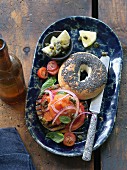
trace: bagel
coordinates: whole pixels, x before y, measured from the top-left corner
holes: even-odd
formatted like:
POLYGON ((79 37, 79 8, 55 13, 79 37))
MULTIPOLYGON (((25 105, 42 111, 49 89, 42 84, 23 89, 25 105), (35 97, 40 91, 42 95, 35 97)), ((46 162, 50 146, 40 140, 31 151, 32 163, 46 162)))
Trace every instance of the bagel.
MULTIPOLYGON (((62 116, 63 115, 68 116, 72 119, 71 122, 72 122, 74 118, 74 114, 72 111, 71 113, 71 108, 75 107, 75 104, 76 100, 73 101, 73 97, 72 95, 68 93, 69 96, 67 100, 66 96, 67 98, 66 94, 64 94, 65 98, 58 93, 54 91, 57 91, 58 89, 59 93, 61 89, 62 90, 59 85, 60 84, 56 84, 46 89, 47 90, 49 90, 53 95, 55 99, 54 100, 53 98, 54 102, 52 100, 52 105, 48 99, 50 98, 46 98, 46 94, 44 91, 42 95, 41 93, 36 100, 36 111, 38 118, 39 119, 41 124, 47 129, 51 131, 59 131, 62 133, 64 133, 69 130, 70 124, 65 124, 61 122, 60 121, 59 123, 57 118, 57 123, 53 123, 53 122, 55 118, 58 114, 57 112, 56 114, 54 110, 53 112, 53 107, 50 106, 53 105, 56 103, 57 103, 57 109, 59 110, 59 114, 60 113, 65 106, 66 108, 69 106, 70 106, 70 110, 68 113, 66 109, 65 111, 67 112, 63 112, 62 116), (61 99, 65 101, 62 104, 61 99), (69 103, 71 105, 68 105, 68 101, 69 103), (70 102, 70 98, 72 99, 70 102), (72 115, 70 114, 72 113, 72 115), (59 96, 61 97, 58 97, 59 96)), ((71 130, 73 131, 77 129, 83 125, 86 117, 87 116, 83 114, 77 118, 78 121, 76 121, 71 130)), ((88 105, 87 101, 82 101, 81 103, 80 101, 79 110, 82 111, 88 111, 88 105)), ((81 114, 81 112, 78 112, 78 114, 81 114)), ((76 114, 76 112, 74 113, 76 114)))
POLYGON ((58 81, 61 88, 69 90, 76 94, 79 99, 84 100, 90 99, 96 97, 104 88, 107 81, 107 71, 105 66, 98 57, 90 53, 84 52, 79 52, 72 54, 61 66, 59 70, 58 77, 58 81), (80 80, 81 70, 86 72, 87 73, 87 77, 83 80, 80 80))

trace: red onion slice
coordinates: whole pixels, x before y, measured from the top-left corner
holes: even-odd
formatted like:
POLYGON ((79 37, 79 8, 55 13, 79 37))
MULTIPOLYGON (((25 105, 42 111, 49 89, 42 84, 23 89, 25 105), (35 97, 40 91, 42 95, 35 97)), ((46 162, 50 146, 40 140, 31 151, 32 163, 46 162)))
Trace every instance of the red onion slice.
POLYGON ((76 119, 82 115, 85 114, 93 114, 90 112, 83 112, 79 114, 78 113, 77 117, 74 118, 69 127, 69 131, 71 132, 72 126, 76 119))
MULTIPOLYGON (((48 93, 50 98, 50 101, 48 105, 50 104, 53 99, 53 93, 49 90, 45 90, 44 92, 48 93)), ((46 111, 44 112, 49 111, 49 107, 48 106, 45 110, 46 111)))
POLYGON ((55 117, 52 123, 53 124, 54 124, 56 120, 64 111, 74 109, 75 110, 77 109, 73 106, 66 106, 68 107, 64 107, 55 117))
POLYGON ((60 99, 53 103, 53 105, 62 100, 68 96, 70 95, 68 94, 64 96, 60 98, 60 99))
POLYGON ((74 116, 75 117, 77 117, 79 110, 79 100, 77 96, 72 92, 68 90, 60 89, 55 91, 58 92, 63 92, 67 93, 71 95, 75 98, 77 106, 76 107, 76 112, 74 116))
POLYGON ((52 108, 54 112, 59 113, 59 110, 56 109, 54 105, 50 105, 52 108))
POLYGON ((60 101, 67 97, 69 94, 68 94, 62 97, 51 105, 50 105, 54 111, 54 112, 58 113, 60 111, 55 108, 55 104, 60 101))
POLYGON ((49 90, 45 90, 44 92, 48 93, 50 97, 50 103, 53 99, 53 93, 49 90))

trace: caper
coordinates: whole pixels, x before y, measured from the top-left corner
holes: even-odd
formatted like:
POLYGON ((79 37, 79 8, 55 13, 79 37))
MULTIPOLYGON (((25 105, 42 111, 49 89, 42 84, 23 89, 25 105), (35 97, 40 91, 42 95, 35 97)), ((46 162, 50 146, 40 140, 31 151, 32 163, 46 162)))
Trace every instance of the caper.
POLYGON ((69 100, 75 105, 76 104, 76 100, 70 97, 69 100))
POLYGON ((50 49, 54 50, 54 45, 53 47, 51 44, 50 49))
POLYGON ((95 48, 97 48, 101 45, 97 42, 95 42, 94 45, 95 48))
POLYGON ((83 140, 83 136, 81 135, 76 136, 78 137, 79 141, 82 141, 83 140))
POLYGON ((57 41, 56 45, 57 43, 57 45, 60 44, 61 46, 61 41, 57 41))
POLYGON ((108 54, 108 52, 102 52, 102 56, 107 56, 108 54))
POLYGON ((45 46, 49 46, 49 43, 45 43, 45 46))
POLYGON ((59 49, 57 50, 56 48, 56 54, 58 54, 62 51, 59 49))
POLYGON ((61 45, 59 44, 60 45, 56 45, 56 49, 59 50, 61 49, 61 45))
POLYGON ((56 51, 53 51, 53 56, 57 55, 56 54, 56 51))
POLYGON ((82 37, 87 40, 89 38, 86 36, 82 37))
POLYGON ((62 51, 62 55, 65 55, 67 53, 64 51, 62 51))

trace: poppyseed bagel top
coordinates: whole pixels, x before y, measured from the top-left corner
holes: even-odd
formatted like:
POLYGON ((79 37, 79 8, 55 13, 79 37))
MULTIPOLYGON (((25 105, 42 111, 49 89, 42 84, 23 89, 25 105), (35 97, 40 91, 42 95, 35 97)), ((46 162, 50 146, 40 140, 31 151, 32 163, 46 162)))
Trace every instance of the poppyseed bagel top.
POLYGON ((75 93, 79 99, 84 100, 96 97, 104 88, 107 81, 107 73, 105 65, 103 64, 99 58, 94 55, 90 53, 84 52, 79 52, 72 54, 61 66, 58 75, 58 81, 60 86, 64 89, 70 90, 71 91, 75 93), (81 71, 85 71, 87 73, 87 77, 83 80, 80 80, 80 77, 81 71))

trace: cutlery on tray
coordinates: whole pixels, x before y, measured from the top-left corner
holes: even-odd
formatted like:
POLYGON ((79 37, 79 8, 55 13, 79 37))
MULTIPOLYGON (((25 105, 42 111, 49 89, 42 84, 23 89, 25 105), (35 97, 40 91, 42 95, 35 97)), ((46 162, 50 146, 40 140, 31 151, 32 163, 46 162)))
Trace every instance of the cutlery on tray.
MULTIPOLYGON (((97 119, 97 115, 100 113, 102 101, 103 99, 103 97, 104 89, 98 96, 91 100, 90 106, 89 110, 93 113, 91 117, 90 123, 87 135, 87 137, 84 150, 83 154, 82 159, 86 161, 90 161, 91 159, 92 152, 93 148, 94 140, 96 131, 97 119)), ((109 56, 102 56, 100 59, 106 67, 108 73, 108 69, 110 61, 110 60, 109 56)))

